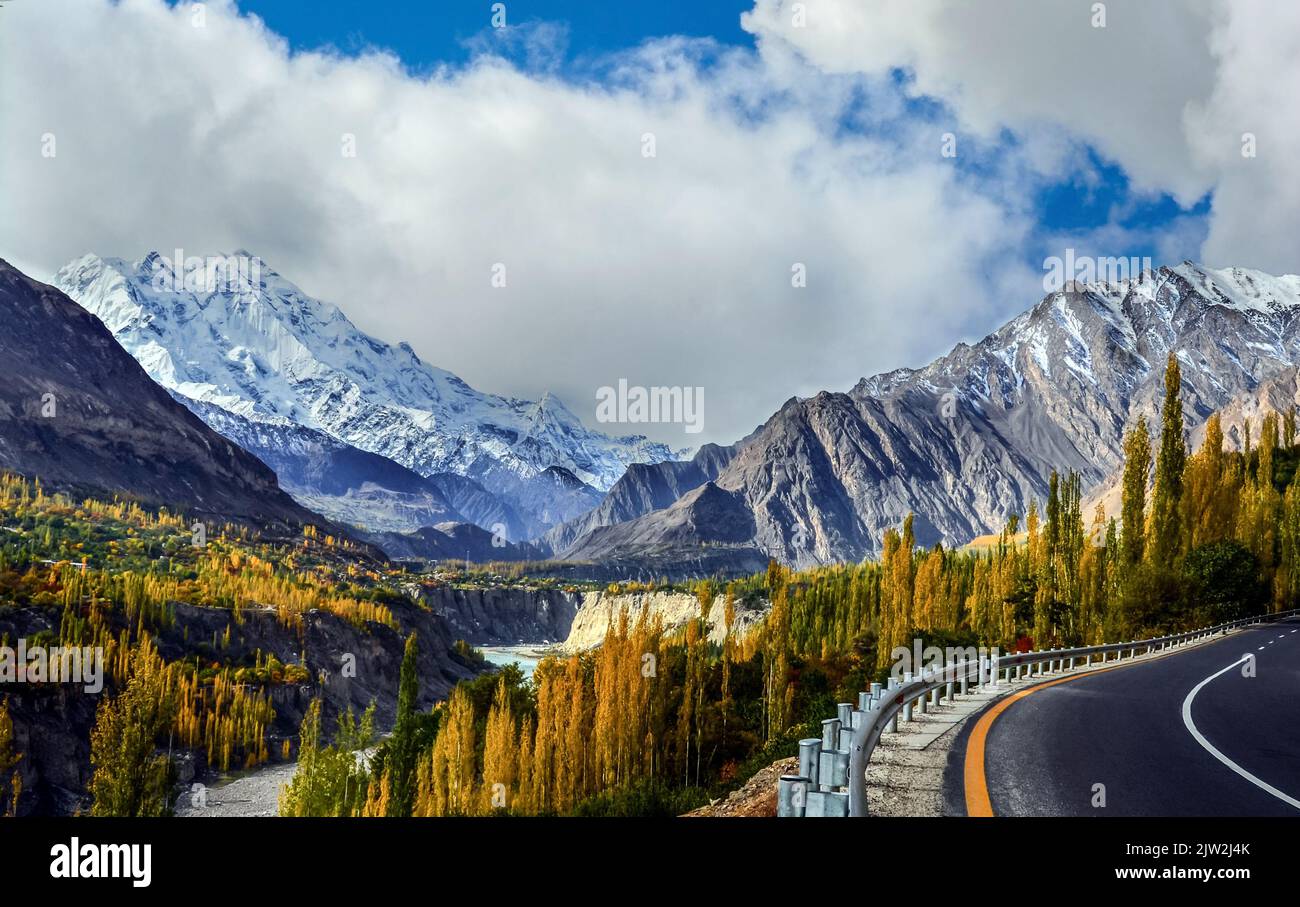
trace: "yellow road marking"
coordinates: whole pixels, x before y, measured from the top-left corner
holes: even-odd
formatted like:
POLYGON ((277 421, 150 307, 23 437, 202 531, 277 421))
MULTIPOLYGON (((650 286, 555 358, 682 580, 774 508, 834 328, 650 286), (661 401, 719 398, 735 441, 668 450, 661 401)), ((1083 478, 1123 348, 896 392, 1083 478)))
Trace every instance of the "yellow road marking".
POLYGON ((967 815, 973 817, 994 817, 986 782, 985 763, 985 745, 988 732, 996 718, 1014 703, 1038 691, 1063 683, 1147 662, 1143 660, 1098 669, 1041 683, 1020 691, 998 702, 982 716, 973 728, 967 744, 964 766, 964 784, 967 815))

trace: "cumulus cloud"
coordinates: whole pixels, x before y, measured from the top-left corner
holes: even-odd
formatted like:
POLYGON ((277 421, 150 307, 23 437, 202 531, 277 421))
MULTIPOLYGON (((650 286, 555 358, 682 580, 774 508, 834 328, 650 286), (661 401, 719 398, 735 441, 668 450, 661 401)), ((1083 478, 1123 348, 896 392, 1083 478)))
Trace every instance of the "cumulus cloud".
POLYGON ((1238 0, 1220 11, 1209 40, 1215 59, 1215 88, 1208 98, 1189 107, 1184 121, 1195 160, 1215 174, 1216 190, 1203 257, 1220 264, 1245 264, 1276 272, 1300 270, 1300 88, 1300 3, 1266 4, 1259 0, 1238 0), (1248 134, 1255 147, 1253 156, 1243 156, 1243 137, 1248 134))
MULTIPOLYGON (((1169 193, 1185 207, 1212 191, 1213 209, 1202 257, 1214 264, 1256 267, 1278 273, 1296 271, 1300 216, 1300 157, 1294 153, 1300 138, 1300 6, 1260 0, 1128 0, 1045 2, 1038 0, 881 0, 868 4, 847 0, 759 0, 743 21, 765 51, 793 52, 823 72, 871 74, 902 71, 909 94, 942 100, 962 128, 983 136, 1010 129, 1024 144, 1024 159, 1045 173, 1059 169, 1063 157, 1082 141, 1122 167, 1138 193, 1169 193), (1242 157, 1243 133, 1256 136, 1258 156, 1242 157)), ((1197 232, 1197 226, 1177 222, 1175 237, 1197 232)))
MULTIPOLYGON (((338 304, 361 328, 390 341, 408 340, 421 356, 485 390, 534 397, 549 388, 592 422, 597 388, 618 383, 705 387, 705 434, 685 437, 677 425, 654 433, 678 445, 740 437, 792 395, 850 387, 859 376, 924 361, 1032 303, 1041 275, 1022 264, 1035 227, 1025 200, 1035 186, 1074 166, 1084 141, 1120 162, 1139 185, 1193 199, 1215 188, 1214 218, 1237 216, 1227 194, 1257 191, 1258 172, 1217 154, 1216 136, 1227 113, 1257 111, 1261 135, 1274 128, 1265 97, 1255 97, 1250 46, 1276 38, 1249 30, 1207 0, 1181 16, 1157 2, 1113 8, 1104 37, 1077 30, 1035 3, 1003 4, 1013 20, 983 21, 955 4, 908 2, 868 21, 852 12, 858 3, 809 2, 806 31, 785 28, 790 4, 761 0, 745 22, 759 37, 758 53, 666 37, 568 74, 555 61, 562 34, 543 29, 518 65, 494 53, 492 33, 480 37, 471 64, 414 75, 389 54, 292 53, 283 40, 227 2, 208 3, 203 27, 194 27, 188 3, 172 8, 157 0, 48 0, 6 6, 0 51, 0 114, 6 126, 0 171, 7 216, 0 224, 0 254, 48 274, 86 251, 136 258, 148 250, 252 250, 307 291, 338 304), (940 136, 955 118, 974 153, 991 155, 976 179, 940 155, 940 136), (807 287, 790 285, 794 265, 806 267, 807 287), (491 286, 496 264, 505 265, 506 287, 491 286), (58 142, 55 157, 42 156, 45 135, 58 142)), ((1207 246, 1223 254, 1271 248, 1239 237, 1256 225, 1214 223, 1207 246)), ((1269 259, 1222 262, 1292 270, 1277 242, 1269 259)), ((1273 230, 1287 222, 1285 196, 1270 212, 1273 230)), ((512 32, 512 60, 528 33, 512 32)))
POLYGON ((425 358, 488 390, 532 395, 551 388, 590 419, 597 388, 624 378, 635 384, 705 387, 707 437, 727 441, 746 433, 791 394, 849 386, 859 375, 934 353, 935 335, 962 333, 990 306, 989 284, 977 276, 1007 255, 1027 226, 995 201, 961 184, 939 153, 899 160, 896 139, 830 136, 844 90, 813 81, 801 87, 773 75, 749 54, 678 40, 654 43, 611 60, 601 81, 567 81, 484 56, 465 69, 412 77, 392 56, 291 55, 283 41, 229 7, 210 3, 204 28, 192 28, 188 9, 129 2, 16 5, 4 59, 7 199, 16 216, 4 226, 4 247, 49 269, 87 250, 134 257, 151 248, 195 251, 249 247, 308 291, 336 302, 361 326, 385 339, 407 339, 425 358), (39 136, 57 137, 57 157, 41 158, 39 136), (795 263, 807 267, 807 288, 790 286, 795 263), (496 263, 506 265, 506 288, 490 285, 496 263), (356 157, 343 156, 341 143, 355 138, 356 157), (654 157, 644 156, 646 134, 654 136, 654 157))

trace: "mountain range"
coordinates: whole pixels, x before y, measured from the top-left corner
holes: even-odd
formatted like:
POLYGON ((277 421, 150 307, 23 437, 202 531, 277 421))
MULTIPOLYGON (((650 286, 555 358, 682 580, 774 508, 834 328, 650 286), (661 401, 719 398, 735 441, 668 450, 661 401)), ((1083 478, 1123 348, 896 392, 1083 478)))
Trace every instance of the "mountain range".
POLYGON ((337 306, 312 298, 248 252, 190 260, 178 267, 156 251, 133 263, 88 254, 59 270, 53 283, 102 321, 151 376, 212 425, 276 464, 299 500, 337 518, 378 531, 413 529, 436 522, 467 520, 520 542, 593 508, 630 463, 670 460, 675 452, 641 436, 611 437, 589 429, 551 393, 534 402, 479 392, 451 373, 424 363, 407 344, 390 345, 359 331, 337 306), (348 480, 329 489, 310 479, 321 475, 324 452, 330 461, 348 460, 348 480), (375 454, 415 475, 403 475, 358 453, 375 454), (235 268, 212 267, 214 261, 239 263, 235 268))
POLYGON ((557 555, 574 559, 690 560, 700 548, 730 550, 747 563, 755 550, 799 566, 868 557, 880 551, 884 531, 913 512, 918 544, 959 544, 1002 527, 1008 517, 1045 498, 1051 469, 1079 471, 1085 488, 1098 488, 1119 465, 1123 433, 1142 415, 1156 417, 1166 356, 1173 350, 1180 360, 1185 423, 1193 430, 1213 411, 1229 404, 1300 360, 1300 278, 1240 269, 1214 270, 1187 262, 1120 282, 1071 285, 1053 293, 973 346, 965 343, 921 369, 906 368, 865 378, 847 392, 823 392, 807 399, 791 399, 750 438, 715 457, 713 470, 664 463, 630 470, 592 514, 551 531, 557 555))
POLYGON ((864 378, 849 390, 791 399, 749 436, 729 446, 706 444, 688 461, 641 437, 611 438, 588 429, 552 395, 531 403, 479 393, 449 373, 426 365, 406 345, 390 346, 360 333, 336 307, 308 297, 273 271, 203 292, 156 289, 169 264, 155 253, 134 264, 88 256, 61 269, 55 283, 102 320, 147 371, 213 427, 268 462, 299 502, 335 519, 364 526, 407 554, 481 547, 483 541, 452 527, 470 523, 510 541, 509 553, 665 572, 743 572, 771 557, 799 566, 867 558, 879 552, 884 532, 912 512, 918 544, 960 544, 993 531, 1046 495, 1051 470, 1077 470, 1086 489, 1101 491, 1119 464, 1123 433, 1143 414, 1156 415, 1166 357, 1172 350, 1181 362, 1185 421, 1192 432, 1210 415, 1300 361, 1300 277, 1182 263, 1111 283, 1072 284, 1051 294, 974 345, 963 343, 922 368, 904 368, 864 378))

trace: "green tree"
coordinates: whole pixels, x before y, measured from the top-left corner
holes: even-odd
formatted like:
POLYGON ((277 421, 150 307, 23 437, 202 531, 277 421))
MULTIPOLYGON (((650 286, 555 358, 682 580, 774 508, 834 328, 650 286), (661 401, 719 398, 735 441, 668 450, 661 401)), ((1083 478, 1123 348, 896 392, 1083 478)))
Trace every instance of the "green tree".
POLYGON ((1195 606, 1204 610, 1205 618, 1216 623, 1224 622, 1258 614, 1262 609, 1269 593, 1260 578, 1258 560, 1252 552, 1239 541, 1228 539, 1209 543, 1192 550, 1184 560, 1183 568, 1188 584, 1190 597, 1195 606))
POLYGON ((1126 435, 1124 442, 1125 459, 1122 486, 1121 520, 1122 524, 1121 546, 1123 564, 1130 567, 1142 562, 1145 548, 1145 521, 1146 495, 1151 463, 1150 438, 1145 417, 1141 417, 1136 427, 1126 435))
POLYGON ((419 692, 419 681, 417 672, 418 646, 416 635, 412 633, 407 637, 400 673, 396 719, 392 736, 388 746, 386 767, 389 773, 391 788, 388 815, 398 817, 410 816, 414 805, 416 790, 416 767, 418 756, 418 723, 416 708, 419 692))
POLYGON ((17 811, 17 803, 21 790, 21 778, 15 768, 23 755, 13 753, 13 723, 9 713, 9 701, 7 696, 0 704, 0 815, 15 816, 17 811))
POLYGON ((91 737, 91 762, 93 771, 90 786, 93 815, 129 817, 170 815, 168 796, 171 777, 171 763, 166 755, 156 753, 156 741, 171 725, 175 711, 175 703, 167 688, 164 666, 147 639, 138 646, 132 659, 125 688, 117 695, 100 703, 91 737))
POLYGON ((1184 437, 1181 397, 1181 377, 1177 358, 1172 351, 1168 358, 1165 376, 1165 397, 1162 409, 1162 425, 1160 446, 1157 458, 1149 542, 1147 553, 1153 563, 1159 565, 1172 565, 1179 553, 1181 541, 1180 515, 1184 471, 1187 457, 1184 437))
POLYGON ((294 777, 281 794, 279 809, 281 816, 304 817, 357 816, 365 800, 370 777, 357 753, 372 745, 375 707, 373 701, 358 723, 350 709, 338 717, 338 730, 332 744, 322 747, 321 732, 321 702, 318 697, 311 702, 300 726, 298 762, 294 777))

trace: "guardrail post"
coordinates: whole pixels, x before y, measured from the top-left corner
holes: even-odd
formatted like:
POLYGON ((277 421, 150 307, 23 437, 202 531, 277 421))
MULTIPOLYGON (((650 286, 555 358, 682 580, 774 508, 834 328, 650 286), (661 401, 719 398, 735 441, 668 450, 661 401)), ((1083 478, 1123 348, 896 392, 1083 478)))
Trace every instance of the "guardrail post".
POLYGON ((818 774, 822 741, 818 738, 804 738, 799 741, 799 752, 800 776, 806 778, 812 786, 816 786, 818 782, 818 774))
POLYGON ((849 794, 833 791, 812 791, 807 796, 807 802, 805 810, 805 817, 847 817, 849 813, 849 794))
POLYGON ((841 724, 838 718, 826 719, 822 721, 822 747, 823 751, 835 748, 838 741, 838 734, 841 724))
POLYGON ((842 751, 847 751, 851 748, 852 742, 853 730, 856 725, 855 720, 854 708, 852 703, 837 703, 837 718, 840 722, 840 728, 835 749, 842 751))
MULTIPOLYGON (((881 691, 881 699, 877 700, 878 705, 882 702, 886 691, 891 691, 896 688, 897 684, 895 677, 891 676, 885 689, 881 691)), ((891 718, 890 729, 891 733, 898 733, 899 727, 899 717, 896 711, 891 718)))
MULTIPOLYGON (((909 700, 904 703, 902 708, 903 712, 903 722, 911 722, 913 714, 913 703, 909 700)), ((910 683, 913 679, 913 674, 910 672, 905 672, 904 677, 904 684, 910 683)))
POLYGON ((833 760, 828 762, 827 757, 836 752, 839 740, 840 723, 838 719, 827 719, 822 721, 822 737, 819 758, 818 780, 820 789, 828 790, 833 786, 833 777, 834 771, 833 760))
POLYGON ((807 798, 811 788, 811 781, 804 776, 784 775, 779 778, 777 813, 777 817, 804 817, 806 808, 807 798))
POLYGON ((823 720, 822 725, 822 735, 817 778, 820 790, 810 792, 807 798, 805 816, 847 816, 848 799, 846 794, 834 792, 834 788, 844 787, 848 782, 848 768, 851 752, 837 747, 841 739, 842 726, 840 718, 823 720))

